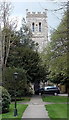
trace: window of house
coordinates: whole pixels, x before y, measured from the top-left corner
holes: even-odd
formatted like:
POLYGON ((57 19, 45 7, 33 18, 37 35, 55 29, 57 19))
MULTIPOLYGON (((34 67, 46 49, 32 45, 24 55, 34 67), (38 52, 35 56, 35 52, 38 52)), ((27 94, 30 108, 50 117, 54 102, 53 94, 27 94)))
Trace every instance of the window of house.
POLYGON ((34 33, 34 23, 32 23, 32 30, 34 33))
POLYGON ((39 32, 41 32, 41 21, 39 24, 39 32))

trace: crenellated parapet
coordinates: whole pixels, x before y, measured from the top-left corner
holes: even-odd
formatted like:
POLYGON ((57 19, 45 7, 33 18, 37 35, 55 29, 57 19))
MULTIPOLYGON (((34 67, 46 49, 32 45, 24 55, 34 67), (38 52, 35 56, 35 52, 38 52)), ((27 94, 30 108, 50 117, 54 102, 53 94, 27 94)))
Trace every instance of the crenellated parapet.
POLYGON ((39 17, 44 18, 42 17, 47 17, 47 11, 46 10, 43 12, 29 12, 27 8, 26 11, 26 17, 39 17))

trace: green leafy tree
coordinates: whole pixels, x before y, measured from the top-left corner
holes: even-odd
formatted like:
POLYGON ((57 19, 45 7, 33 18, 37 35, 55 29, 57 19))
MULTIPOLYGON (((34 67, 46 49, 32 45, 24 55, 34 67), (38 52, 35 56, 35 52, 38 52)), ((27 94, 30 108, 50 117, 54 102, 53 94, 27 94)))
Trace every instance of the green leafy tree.
MULTIPOLYGON (((31 38, 32 36, 30 29, 27 27, 25 22, 23 18, 22 25, 22 26, 19 31, 15 32, 14 35, 15 40, 14 40, 12 45, 10 47, 9 55, 7 61, 7 68, 11 67, 12 70, 14 68, 12 67, 19 68, 20 68, 26 71, 27 83, 32 82, 36 82, 34 81, 40 82, 41 80, 46 78, 45 75, 46 77, 46 73, 44 68, 41 64, 41 60, 36 48, 37 48, 38 44, 35 44, 34 41, 33 42, 31 38)), ((14 83, 10 81, 12 80, 8 79, 8 83, 11 82, 12 84, 11 87, 13 84, 14 83)), ((8 74, 10 75, 8 71, 7 76, 8 74)), ((6 80, 6 75, 5 78, 6 80)))
POLYGON ((11 100, 10 94, 8 92, 4 87, 0 86, 0 114, 3 113, 9 112, 9 111, 11 100))
POLYGON ((24 91, 27 88, 27 77, 26 77, 26 71, 23 69, 22 68, 15 68, 15 67, 7 67, 4 72, 4 80, 3 80, 3 85, 7 89, 11 95, 14 96, 15 88, 18 96, 19 94, 24 95, 24 93, 25 91, 24 91), (18 73, 17 78, 15 81, 14 74, 16 72, 18 73), (19 92, 21 92, 19 93, 19 92), (21 93, 22 93, 22 94, 21 93))
POLYGON ((30 29, 26 24, 24 17, 22 20, 22 25, 19 31, 20 41, 21 44, 25 47, 25 46, 31 48, 31 49, 35 49, 35 43, 32 39, 32 33, 30 29))
POLYGON ((16 38, 12 45, 10 49, 10 51, 7 63, 7 67, 11 66, 9 67, 15 66, 16 68, 18 64, 18 67, 21 67, 26 70, 27 74, 28 81, 29 80, 31 80, 29 81, 34 82, 37 77, 35 77, 40 75, 37 75, 39 72, 41 68, 39 68, 40 66, 40 58, 38 53, 35 49, 35 45, 36 46, 34 42, 31 38, 32 36, 30 29, 26 26, 25 20, 23 19, 22 23, 22 27, 19 29, 21 30, 15 33, 16 38))
POLYGON ((27 71, 27 76, 30 81, 34 81, 35 79, 35 75, 36 77, 37 72, 39 69, 39 63, 40 59, 38 53, 29 48, 21 46, 19 47, 15 46, 17 47, 12 48, 9 55, 7 65, 8 68, 9 66, 12 67, 13 66, 18 67, 16 66, 21 67, 27 71))
POLYGON ((51 39, 48 43, 45 50, 44 51, 45 53, 43 57, 44 59, 45 65, 46 63, 49 68, 49 72, 50 71, 49 77, 53 82, 57 83, 57 84, 62 82, 65 81, 65 82, 67 81, 69 77, 67 73, 67 60, 68 46, 67 47, 68 40, 67 35, 68 31, 67 26, 67 12, 65 12, 65 13, 62 20, 57 29, 57 30, 54 31, 51 36, 51 39))

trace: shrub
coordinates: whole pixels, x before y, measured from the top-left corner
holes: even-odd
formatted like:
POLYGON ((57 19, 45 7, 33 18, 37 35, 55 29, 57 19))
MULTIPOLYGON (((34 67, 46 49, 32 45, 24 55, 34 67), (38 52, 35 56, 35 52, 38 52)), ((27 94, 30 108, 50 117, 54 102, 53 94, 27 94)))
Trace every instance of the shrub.
POLYGON ((25 87, 26 89, 27 84, 27 80, 26 71, 22 68, 8 67, 7 66, 4 72, 3 82, 3 86, 7 89, 11 96, 12 97, 14 97, 15 93, 15 88, 17 92, 17 97, 19 94, 19 97, 21 93, 21 95, 25 92, 23 91, 25 87), (15 78, 13 74, 15 73, 16 71, 18 74, 16 81, 15 78))
POLYGON ((0 100, 0 104, 2 107, 2 113, 8 112, 9 110, 9 108, 11 100, 10 95, 6 89, 4 87, 0 86, 0 97, 1 95, 0 100))

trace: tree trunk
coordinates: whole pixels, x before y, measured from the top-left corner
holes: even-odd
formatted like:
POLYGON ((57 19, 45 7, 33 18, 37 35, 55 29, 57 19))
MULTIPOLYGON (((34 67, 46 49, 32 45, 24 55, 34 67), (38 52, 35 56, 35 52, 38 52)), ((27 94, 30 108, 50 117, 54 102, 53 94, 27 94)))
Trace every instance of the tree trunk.
POLYGON ((2 85, 2 66, 3 62, 2 55, 2 37, 1 26, 0 27, 0 85, 2 85))

